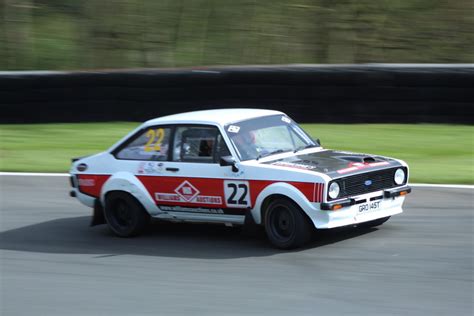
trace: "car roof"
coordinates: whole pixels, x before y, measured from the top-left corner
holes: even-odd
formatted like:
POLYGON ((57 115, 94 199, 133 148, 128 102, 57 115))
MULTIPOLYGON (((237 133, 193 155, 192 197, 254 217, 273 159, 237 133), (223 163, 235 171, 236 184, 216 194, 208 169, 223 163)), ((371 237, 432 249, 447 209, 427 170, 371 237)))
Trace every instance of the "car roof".
POLYGON ((177 114, 157 118, 148 121, 144 123, 145 125, 170 124, 186 123, 191 124, 195 123, 208 124, 215 124, 223 126, 232 123, 263 116, 285 114, 279 111, 259 109, 239 108, 234 108, 232 109, 220 109, 196 111, 177 114))

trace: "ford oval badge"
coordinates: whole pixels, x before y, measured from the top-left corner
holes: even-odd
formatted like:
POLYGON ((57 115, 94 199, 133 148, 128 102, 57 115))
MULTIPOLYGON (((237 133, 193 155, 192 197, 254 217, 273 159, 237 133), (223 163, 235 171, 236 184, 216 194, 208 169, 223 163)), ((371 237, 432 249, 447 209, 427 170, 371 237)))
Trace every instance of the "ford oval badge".
POLYGON ((370 186, 372 184, 372 180, 367 180, 364 182, 365 186, 370 186))
POLYGON ((84 163, 82 163, 77 166, 77 170, 81 172, 86 170, 87 169, 87 165, 84 163))

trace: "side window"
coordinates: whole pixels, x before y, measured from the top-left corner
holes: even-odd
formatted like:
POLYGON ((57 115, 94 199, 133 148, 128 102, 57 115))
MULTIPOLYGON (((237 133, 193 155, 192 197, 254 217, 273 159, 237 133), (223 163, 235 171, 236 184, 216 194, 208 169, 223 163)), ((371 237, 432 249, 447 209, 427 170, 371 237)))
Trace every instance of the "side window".
POLYGON ((180 127, 177 127, 174 138, 173 161, 206 163, 213 163, 217 161, 213 158, 221 152, 228 151, 217 128, 208 126, 184 126, 180 127))
POLYGON ((164 161, 168 159, 168 154, 170 135, 170 128, 151 127, 147 129, 131 142, 124 147, 116 154, 116 158, 120 159, 137 160, 164 161))

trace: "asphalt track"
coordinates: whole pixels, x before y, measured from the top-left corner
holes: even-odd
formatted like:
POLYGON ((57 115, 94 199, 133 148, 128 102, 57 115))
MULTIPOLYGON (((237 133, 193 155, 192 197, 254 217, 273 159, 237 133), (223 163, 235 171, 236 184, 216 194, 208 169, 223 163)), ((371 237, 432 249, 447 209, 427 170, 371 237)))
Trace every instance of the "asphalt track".
POLYGON ((89 227, 90 211, 68 195, 68 179, 63 177, 0 176, 1 207, 0 220, 0 315, 165 315, 198 314, 229 315, 233 314, 282 315, 473 315, 473 189, 437 188, 415 188, 405 204, 405 213, 394 217, 378 229, 348 229, 322 233, 307 248, 286 252, 273 249, 262 235, 249 236, 236 229, 213 225, 167 224, 155 223, 144 236, 131 239, 114 238, 106 226, 89 227))

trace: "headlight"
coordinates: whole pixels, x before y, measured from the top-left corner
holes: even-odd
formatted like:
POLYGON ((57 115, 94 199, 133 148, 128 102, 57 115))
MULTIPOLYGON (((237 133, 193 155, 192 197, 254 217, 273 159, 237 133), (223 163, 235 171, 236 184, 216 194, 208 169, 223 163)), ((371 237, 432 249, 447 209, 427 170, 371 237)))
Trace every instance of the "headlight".
POLYGON ((400 185, 404 183, 405 179, 405 171, 402 169, 397 169, 394 175, 394 182, 398 185, 400 185))
POLYGON ((329 189, 328 194, 331 199, 333 199, 337 198, 340 192, 340 188, 337 182, 333 182, 329 187, 329 189))

